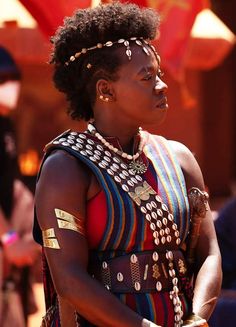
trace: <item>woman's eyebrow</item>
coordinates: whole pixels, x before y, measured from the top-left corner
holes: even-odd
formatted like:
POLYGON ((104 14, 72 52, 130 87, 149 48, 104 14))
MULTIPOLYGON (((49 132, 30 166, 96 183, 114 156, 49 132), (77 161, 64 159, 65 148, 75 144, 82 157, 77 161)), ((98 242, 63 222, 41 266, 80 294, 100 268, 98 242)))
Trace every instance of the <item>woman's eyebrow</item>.
POLYGON ((153 73, 159 70, 160 68, 158 64, 158 67, 154 67, 153 65, 150 66, 146 66, 142 67, 138 72, 137 75, 143 75, 145 73, 153 73))

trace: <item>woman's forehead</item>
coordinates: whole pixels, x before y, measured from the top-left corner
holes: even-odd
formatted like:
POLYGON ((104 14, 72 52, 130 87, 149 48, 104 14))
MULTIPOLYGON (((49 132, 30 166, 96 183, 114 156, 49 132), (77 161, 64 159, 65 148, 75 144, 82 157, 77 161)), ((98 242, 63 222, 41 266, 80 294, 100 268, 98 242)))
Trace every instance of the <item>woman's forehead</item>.
POLYGON ((120 57, 122 63, 121 68, 126 69, 131 69, 137 71, 137 73, 148 68, 158 69, 160 66, 160 58, 152 49, 152 48, 147 45, 145 47, 146 51, 142 48, 141 47, 134 44, 135 45, 131 45, 130 50, 132 54, 130 61, 129 59, 126 55, 125 51, 126 50, 121 47, 120 47, 116 49, 117 53, 120 57))

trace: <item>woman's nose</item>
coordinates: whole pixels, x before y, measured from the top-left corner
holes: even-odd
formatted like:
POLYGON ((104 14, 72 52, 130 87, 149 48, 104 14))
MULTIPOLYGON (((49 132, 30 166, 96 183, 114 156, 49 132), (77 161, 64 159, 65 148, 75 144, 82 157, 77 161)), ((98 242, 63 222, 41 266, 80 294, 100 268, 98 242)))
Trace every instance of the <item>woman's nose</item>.
POLYGON ((154 91, 158 93, 161 92, 166 92, 168 88, 167 84, 162 81, 159 77, 156 77, 156 83, 154 89, 156 90, 154 91))

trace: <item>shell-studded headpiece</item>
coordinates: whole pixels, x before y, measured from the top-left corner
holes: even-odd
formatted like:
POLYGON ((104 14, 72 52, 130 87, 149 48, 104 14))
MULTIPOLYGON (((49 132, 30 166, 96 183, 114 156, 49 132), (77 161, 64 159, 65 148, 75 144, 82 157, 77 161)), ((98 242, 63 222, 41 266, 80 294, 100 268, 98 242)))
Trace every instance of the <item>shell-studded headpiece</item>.
MULTIPOLYGON (((133 42, 139 46, 141 47, 145 54, 149 56, 150 54, 150 50, 152 50, 156 57, 158 61, 159 62, 160 62, 160 58, 156 51, 155 47, 147 40, 141 37, 132 37, 126 40, 124 39, 120 39, 117 41, 108 41, 105 43, 97 43, 97 45, 87 48, 83 48, 78 52, 71 56, 67 62, 65 62, 66 67, 67 66, 72 62, 73 62, 81 57, 80 56, 85 54, 89 51, 95 50, 97 49, 101 49, 105 47, 109 48, 116 44, 124 45, 126 48, 125 54, 126 54, 129 60, 131 60, 132 56, 132 52, 130 47, 130 43, 133 42)), ((87 66, 87 68, 91 68, 91 64, 90 66, 87 66)))

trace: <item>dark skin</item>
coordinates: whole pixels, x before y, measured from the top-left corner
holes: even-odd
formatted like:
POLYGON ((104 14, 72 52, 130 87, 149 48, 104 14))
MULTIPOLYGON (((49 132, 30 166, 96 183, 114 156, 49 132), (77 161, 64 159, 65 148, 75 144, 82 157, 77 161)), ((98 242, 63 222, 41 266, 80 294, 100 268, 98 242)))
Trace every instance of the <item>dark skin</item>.
MULTIPOLYGON (((47 258, 53 278, 54 284, 59 295, 62 298, 88 320, 98 326, 127 327, 145 325, 143 318, 124 305, 102 286, 88 275, 86 271, 88 260, 88 245, 85 237, 78 233, 58 229, 54 212, 54 208, 60 208, 76 216, 86 217, 86 202, 100 192, 100 186, 97 180, 85 166, 73 157, 61 151, 55 151, 45 162, 37 188, 36 197, 36 207, 38 219, 42 230, 54 227, 61 250, 45 248, 47 258)), ((117 136, 124 151, 131 152, 134 137, 140 125, 152 123, 153 121, 160 122, 164 119, 167 109, 166 94, 167 86, 159 77, 159 65, 153 53, 149 57, 143 53, 141 48, 137 46, 132 46, 132 61, 127 60, 122 47, 116 50, 124 61, 119 70, 119 79, 115 82, 100 79, 97 83, 97 99, 93 109, 97 129, 104 136, 117 136), (99 99, 100 95, 109 98, 108 103, 99 99)), ((219 252, 210 212, 204 220, 197 248, 197 254, 200 268, 196 282, 194 302, 194 312, 208 319, 213 307, 213 303, 200 307, 212 297, 217 296, 219 292, 221 276, 220 269, 221 265, 219 252)), ((188 188, 194 186, 204 190, 204 185, 200 169, 190 151, 177 142, 171 142, 183 170, 188 188)))

